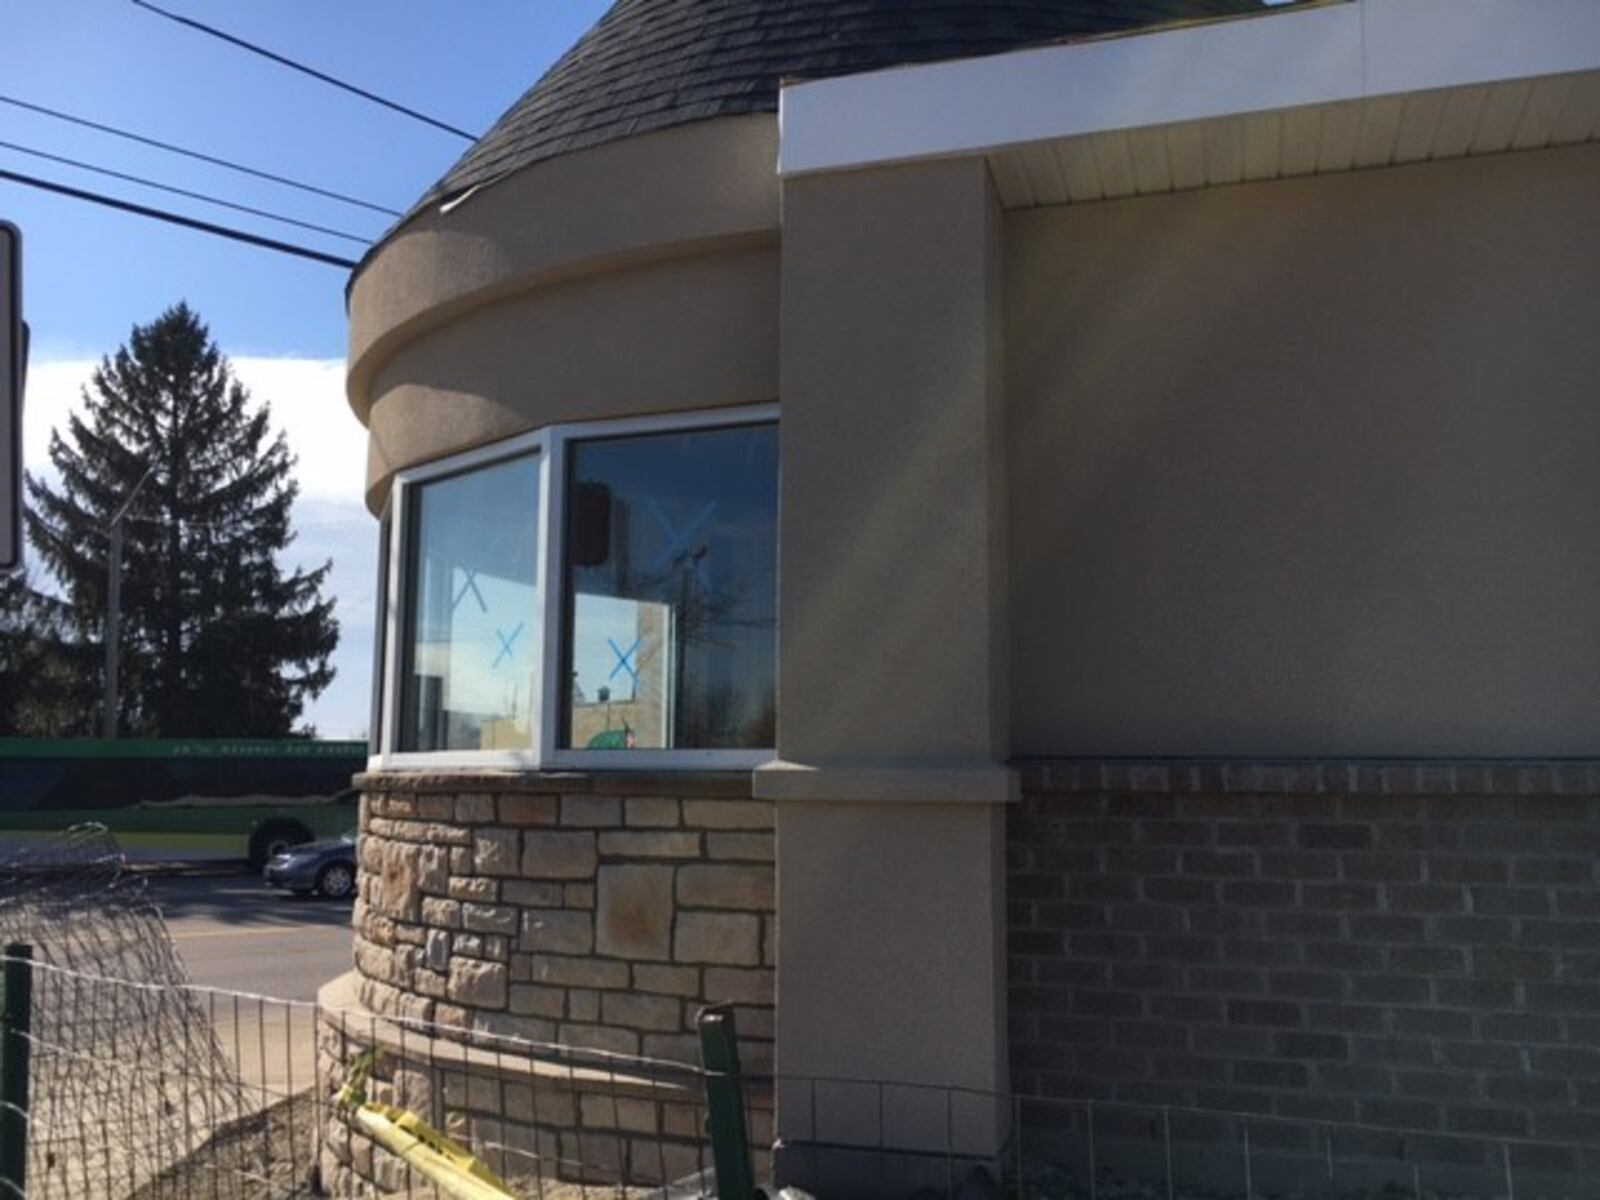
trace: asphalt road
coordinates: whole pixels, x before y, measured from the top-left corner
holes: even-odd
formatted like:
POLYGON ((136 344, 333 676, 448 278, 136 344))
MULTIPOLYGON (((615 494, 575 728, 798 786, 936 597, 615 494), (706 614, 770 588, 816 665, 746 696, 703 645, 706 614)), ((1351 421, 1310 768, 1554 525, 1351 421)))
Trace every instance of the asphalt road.
POLYGON ((351 903, 295 897, 266 887, 257 876, 243 871, 153 878, 147 884, 151 898, 162 908, 171 934, 195 984, 292 1000, 311 1001, 324 983, 352 968, 351 903))

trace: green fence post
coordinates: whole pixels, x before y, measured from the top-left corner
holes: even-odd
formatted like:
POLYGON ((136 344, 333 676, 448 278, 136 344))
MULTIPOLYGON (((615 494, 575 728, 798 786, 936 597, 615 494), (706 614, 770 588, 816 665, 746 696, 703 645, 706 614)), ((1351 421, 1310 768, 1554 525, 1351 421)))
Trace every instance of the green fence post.
POLYGON ((21 1200, 25 1195, 29 1108, 32 959, 32 946, 22 942, 6 945, 3 975, 3 998, 0 1002, 0 1196, 7 1200, 21 1200))
POLYGON ((718 1200, 749 1200, 760 1195, 754 1181, 738 1051, 736 1024, 732 1005, 722 1004, 703 1008, 698 1017, 707 1104, 718 1200))

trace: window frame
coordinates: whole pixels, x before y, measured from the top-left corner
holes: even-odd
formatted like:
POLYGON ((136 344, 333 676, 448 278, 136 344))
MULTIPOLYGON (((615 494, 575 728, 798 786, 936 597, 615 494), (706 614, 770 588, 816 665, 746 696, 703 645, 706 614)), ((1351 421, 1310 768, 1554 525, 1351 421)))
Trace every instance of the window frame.
POLYGON ((736 749, 661 748, 626 750, 595 750, 559 747, 561 721, 553 718, 560 714, 567 528, 566 493, 570 444, 584 441, 778 423, 778 404, 767 403, 652 416, 587 421, 553 425, 395 472, 387 505, 384 555, 387 566, 379 634, 384 648, 375 689, 380 698, 381 717, 368 770, 660 771, 753 769, 776 758, 776 748, 736 749), (541 622, 540 650, 534 670, 531 746, 516 749, 425 751, 397 751, 402 683, 399 670, 411 616, 406 588, 417 489, 425 484, 485 468, 533 452, 539 461, 539 512, 535 530, 538 571, 534 592, 534 610, 541 622))

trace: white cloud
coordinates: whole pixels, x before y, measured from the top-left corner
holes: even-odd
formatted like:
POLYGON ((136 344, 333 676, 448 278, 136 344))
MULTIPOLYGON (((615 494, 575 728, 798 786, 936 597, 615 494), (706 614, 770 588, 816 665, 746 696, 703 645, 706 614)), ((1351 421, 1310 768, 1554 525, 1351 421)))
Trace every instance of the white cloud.
MULTIPOLYGON (((255 399, 270 403, 275 428, 282 429, 299 461, 296 473, 303 497, 361 502, 366 456, 366 435, 344 398, 344 361, 279 358, 241 358, 232 360, 235 373, 255 399)), ((30 472, 54 477, 46 456, 51 429, 65 426, 68 413, 79 404, 80 393, 87 384, 99 360, 75 359, 32 363, 28 372, 24 420, 24 456, 30 472)))
MULTIPOLYGON (((377 539, 377 525, 363 503, 367 434, 350 410, 344 395, 344 363, 340 360, 273 358, 233 358, 234 373, 256 399, 270 403, 274 428, 281 429, 298 461, 295 474, 301 488, 292 523, 298 537, 284 557, 286 567, 317 566, 331 558, 333 566, 324 594, 336 597, 342 637, 334 658, 336 681, 308 710, 304 719, 317 726, 322 736, 341 737, 360 735, 368 725, 377 539)), ((23 455, 28 472, 52 480, 57 477, 46 454, 52 428, 64 428, 99 360, 75 359, 30 363, 25 400, 23 455)))

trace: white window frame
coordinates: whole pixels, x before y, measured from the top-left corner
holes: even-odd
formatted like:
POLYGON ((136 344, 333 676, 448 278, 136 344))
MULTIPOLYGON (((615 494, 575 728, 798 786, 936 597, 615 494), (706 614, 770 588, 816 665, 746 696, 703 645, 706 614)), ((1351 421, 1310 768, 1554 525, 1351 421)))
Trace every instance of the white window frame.
POLYGON ((389 497, 388 566, 383 614, 384 652, 380 666, 381 722, 368 770, 476 771, 481 770, 638 770, 643 771, 753 769, 776 758, 776 748, 591 750, 560 748, 562 629, 568 447, 572 442, 778 423, 778 405, 760 404, 664 415, 555 425, 396 472, 389 497), (533 741, 526 749, 402 752, 394 749, 399 729, 400 669, 405 631, 406 540, 411 530, 413 492, 420 485, 475 470, 535 452, 540 464, 536 557, 540 566, 533 604, 542 621, 541 651, 534 668, 533 741))

